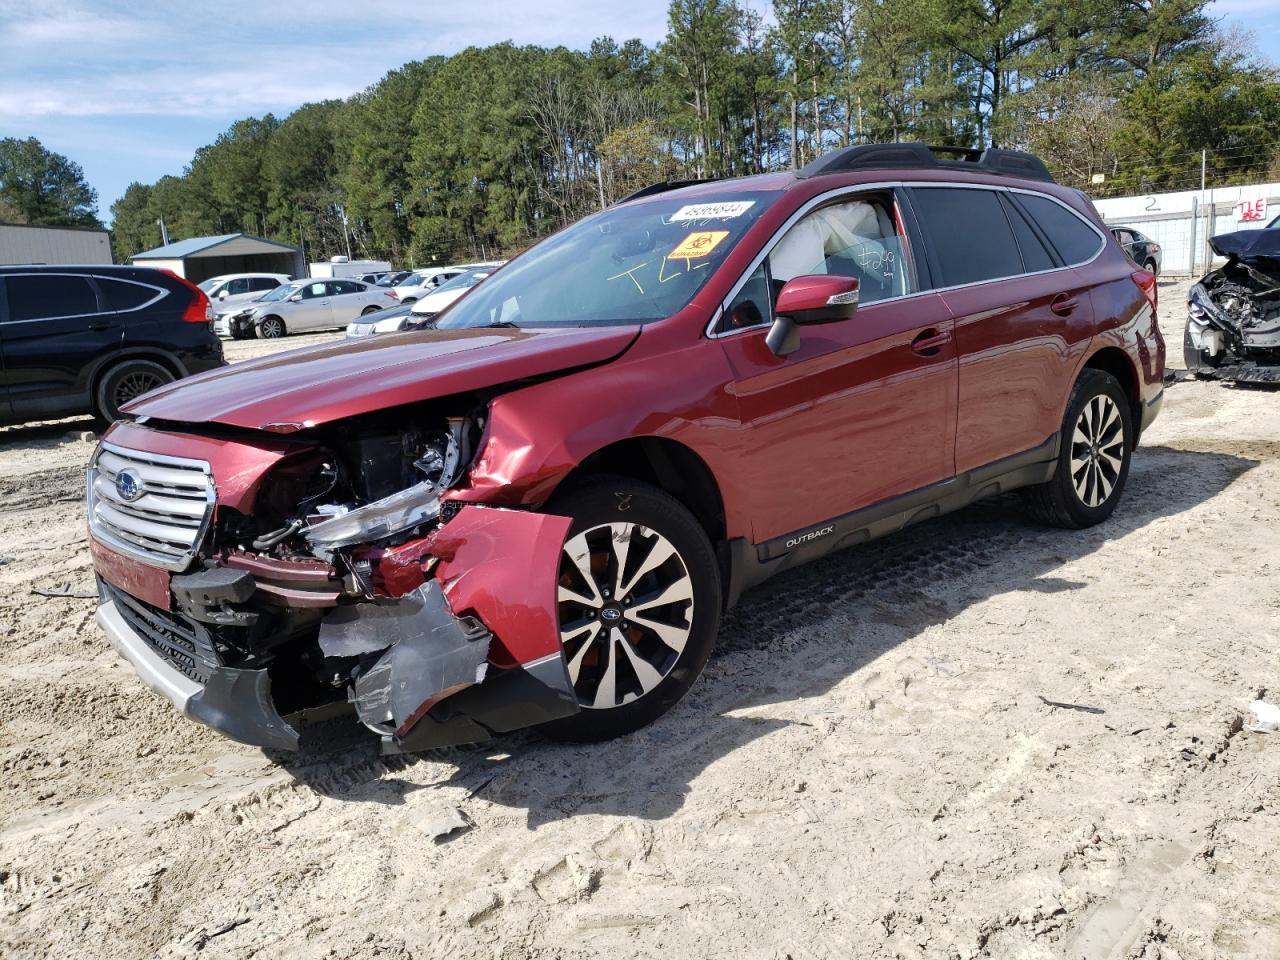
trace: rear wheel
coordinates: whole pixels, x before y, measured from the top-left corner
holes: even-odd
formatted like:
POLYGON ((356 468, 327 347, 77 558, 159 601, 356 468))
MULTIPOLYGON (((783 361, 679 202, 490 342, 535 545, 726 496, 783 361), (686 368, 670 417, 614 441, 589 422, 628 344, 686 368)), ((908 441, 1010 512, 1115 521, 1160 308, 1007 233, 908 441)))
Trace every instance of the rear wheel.
POLYGON ((377 312, 379 308, 375 306, 370 305, 363 310, 361 314, 362 316, 366 316, 373 313, 377 312))
POLYGON ((145 393, 174 380, 173 373, 154 361, 140 359, 127 361, 109 369, 99 382, 95 399, 97 414, 105 421, 112 422, 119 418, 120 408, 145 393))
POLYGON ((558 496, 548 510, 574 518, 561 558, 558 609, 562 644, 570 678, 581 709, 578 714, 547 724, 545 730, 556 738, 597 742, 624 734, 650 723, 677 703, 701 673, 714 645, 720 614, 720 580, 713 548, 697 520, 681 503, 655 487, 624 478, 598 477, 558 496))
POLYGON ((275 316, 268 316, 259 322, 257 330, 260 338, 267 339, 273 339, 282 337, 287 334, 287 328, 283 319, 275 316))
POLYGON ((1105 520, 1115 510, 1127 478, 1135 435, 1129 401, 1119 381, 1102 370, 1086 369, 1077 382, 1068 403, 1061 434, 1059 458, 1053 480, 1024 490, 1024 498, 1032 515, 1049 525, 1072 529, 1087 527, 1105 520))

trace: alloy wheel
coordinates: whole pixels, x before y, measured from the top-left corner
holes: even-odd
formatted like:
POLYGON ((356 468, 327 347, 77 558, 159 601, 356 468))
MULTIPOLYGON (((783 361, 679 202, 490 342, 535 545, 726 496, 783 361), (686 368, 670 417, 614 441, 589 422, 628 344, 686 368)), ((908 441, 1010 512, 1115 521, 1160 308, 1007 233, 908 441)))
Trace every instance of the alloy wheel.
POLYGON ((278 338, 282 336, 284 332, 282 322, 274 318, 268 318, 262 322, 260 329, 264 338, 278 338))
POLYGON ((1073 432, 1070 464, 1073 487, 1081 502, 1089 507, 1099 507, 1110 497, 1118 481, 1124 463, 1125 442, 1123 421, 1114 399, 1104 394, 1099 394, 1090 399, 1081 411, 1073 432))
POLYGON ((112 401, 117 409, 145 393, 162 385, 165 381, 156 373, 144 371, 138 371, 126 375, 115 384, 112 397, 112 401))
POLYGON ((589 528, 569 539, 562 552, 558 594, 561 638, 571 681, 583 709, 607 709, 627 704, 654 690, 671 672, 690 638, 694 601, 693 582, 683 559, 671 542, 656 531, 634 523, 608 523, 589 528))

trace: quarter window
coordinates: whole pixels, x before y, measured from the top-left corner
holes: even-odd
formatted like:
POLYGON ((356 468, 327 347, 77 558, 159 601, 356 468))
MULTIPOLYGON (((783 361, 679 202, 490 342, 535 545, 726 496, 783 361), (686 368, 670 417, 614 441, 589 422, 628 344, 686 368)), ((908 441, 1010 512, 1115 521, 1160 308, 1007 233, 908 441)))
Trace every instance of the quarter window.
POLYGON ((10 276, 5 278, 9 308, 9 317, 11 321, 91 315, 100 312, 95 292, 87 279, 83 276, 44 274, 40 275, 10 276))
POLYGON ((150 286, 97 276, 96 281, 111 307, 117 311, 127 311, 135 309, 156 299, 160 292, 150 286))
POLYGON ((1011 227, 994 190, 928 187, 914 189, 913 205, 932 241, 941 275, 941 286, 947 287, 1017 276, 1024 272, 1022 259, 1011 227))
POLYGON ((1045 197, 1028 194, 1017 194, 1016 201, 1046 235, 1067 265, 1083 264, 1097 254, 1103 242, 1099 234, 1079 217, 1057 202, 1045 197))

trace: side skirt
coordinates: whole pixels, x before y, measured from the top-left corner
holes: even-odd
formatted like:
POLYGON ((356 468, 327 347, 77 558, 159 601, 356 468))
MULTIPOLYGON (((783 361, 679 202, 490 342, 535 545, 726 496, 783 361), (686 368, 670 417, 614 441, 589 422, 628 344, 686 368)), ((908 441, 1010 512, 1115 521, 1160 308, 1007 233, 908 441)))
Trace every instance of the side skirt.
POLYGON ((756 545, 741 537, 727 543, 730 571, 725 608, 732 606, 744 592, 780 572, 837 551, 900 531, 906 527, 962 508, 976 501, 1027 486, 1046 482, 1054 477, 1059 450, 1059 434, 1055 433, 1039 446, 946 480, 756 545))

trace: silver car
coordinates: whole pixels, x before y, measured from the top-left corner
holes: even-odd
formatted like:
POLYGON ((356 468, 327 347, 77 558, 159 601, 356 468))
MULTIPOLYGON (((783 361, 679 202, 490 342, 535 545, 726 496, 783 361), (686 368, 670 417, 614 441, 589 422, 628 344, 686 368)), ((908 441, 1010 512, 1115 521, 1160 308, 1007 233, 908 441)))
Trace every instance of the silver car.
POLYGON ((240 317, 239 322, 253 327, 260 338, 268 339, 281 337, 288 334, 343 327, 357 317, 375 312, 394 303, 394 298, 387 290, 352 279, 305 279, 284 284, 259 299, 245 305, 249 315, 240 317))

